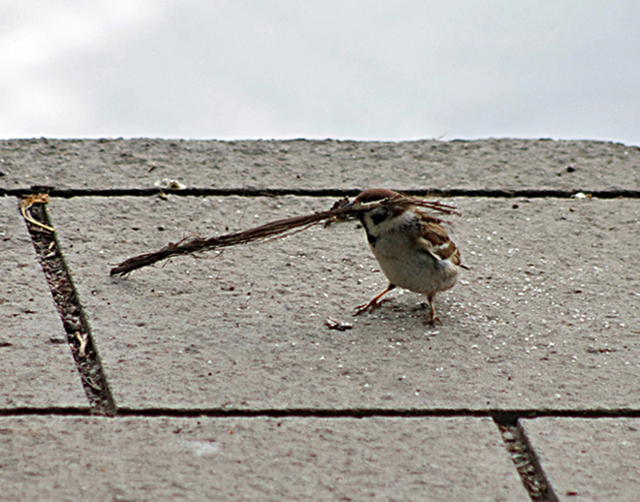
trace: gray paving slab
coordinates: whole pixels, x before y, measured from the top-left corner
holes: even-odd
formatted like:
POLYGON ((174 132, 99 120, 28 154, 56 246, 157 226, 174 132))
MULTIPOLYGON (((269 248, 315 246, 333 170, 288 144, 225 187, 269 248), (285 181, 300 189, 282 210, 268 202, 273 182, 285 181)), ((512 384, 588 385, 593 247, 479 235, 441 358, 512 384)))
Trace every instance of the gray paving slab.
POLYGON ((528 497, 493 423, 487 419, 435 418, 420 419, 414 418, 321 419, 317 418, 116 418, 13 417, 0 419, 0 447, 3 452, 0 471, 0 500, 358 500, 506 501, 529 501, 528 497))
POLYGON ((0 410, 9 410, 24 407, 42 408, 55 407, 75 407, 86 408, 88 404, 67 342, 60 318, 56 311, 22 216, 18 213, 18 199, 5 197, 0 199, 0 237, 2 252, 0 263, 0 375, 0 410))
POLYGON ((549 481, 560 501, 585 502, 613 501, 620 502, 637 502, 640 492, 640 420, 633 418, 612 418, 590 419, 566 418, 539 418, 521 420, 527 436, 533 446, 549 481))
POLYGON ((636 258, 639 241, 640 202, 636 200, 505 199, 455 199, 463 216, 456 220, 453 234, 470 269, 455 288, 435 300, 443 324, 426 327, 420 295, 392 293, 390 301, 373 314, 351 318, 351 309, 387 285, 366 245, 364 233, 352 223, 310 229, 284 240, 230 249, 215 258, 180 257, 162 266, 139 270, 123 281, 108 277, 110 267, 132 255, 150 251, 193 234, 207 236, 330 207, 334 200, 297 197, 267 198, 98 198, 54 199, 49 208, 119 406, 133 408, 224 408, 247 409, 283 408, 482 409, 544 408, 549 409, 638 408, 640 270, 636 258), (352 331, 331 331, 324 325, 327 317, 353 323, 352 331))
POLYGON ((39 185, 53 186, 62 189, 148 189, 164 179, 176 179, 189 188, 216 188, 231 189, 254 188, 320 189, 365 188, 378 186, 400 189, 419 189, 423 188, 510 189, 615 190, 640 188, 640 147, 605 142, 502 139, 475 141, 440 141, 432 140, 403 142, 305 141, 197 141, 149 139, 77 140, 0 140, 0 189, 24 189, 39 185))

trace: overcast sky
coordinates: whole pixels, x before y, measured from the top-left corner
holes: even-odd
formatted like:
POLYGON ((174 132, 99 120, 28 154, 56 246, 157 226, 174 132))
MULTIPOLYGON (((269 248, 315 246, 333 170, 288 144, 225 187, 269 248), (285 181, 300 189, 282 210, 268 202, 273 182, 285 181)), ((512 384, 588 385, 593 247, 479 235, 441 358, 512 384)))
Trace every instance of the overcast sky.
POLYGON ((48 0, 0 0, 0 138, 49 137, 152 137, 198 139, 279 138, 321 138, 394 140, 508 137, 609 140, 640 146, 640 2, 636 0, 582 1, 417 0, 369 1, 282 1, 48 0))

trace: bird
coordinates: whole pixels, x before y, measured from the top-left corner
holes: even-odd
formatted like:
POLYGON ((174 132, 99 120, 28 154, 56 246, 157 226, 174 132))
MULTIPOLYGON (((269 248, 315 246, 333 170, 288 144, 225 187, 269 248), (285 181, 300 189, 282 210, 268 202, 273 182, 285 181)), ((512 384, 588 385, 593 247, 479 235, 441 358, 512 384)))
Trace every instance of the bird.
POLYGON ((353 208, 366 232, 368 244, 389 283, 386 289, 372 298, 369 302, 356 307, 353 315, 359 315, 375 309, 380 306, 382 297, 397 287, 426 295, 430 308, 426 321, 431 325, 438 321, 434 304, 436 293, 450 289, 456 284, 460 268, 469 268, 462 264, 460 252, 441 224, 442 220, 426 212, 425 207, 432 207, 431 202, 387 189, 375 188, 362 191, 353 202, 353 208))

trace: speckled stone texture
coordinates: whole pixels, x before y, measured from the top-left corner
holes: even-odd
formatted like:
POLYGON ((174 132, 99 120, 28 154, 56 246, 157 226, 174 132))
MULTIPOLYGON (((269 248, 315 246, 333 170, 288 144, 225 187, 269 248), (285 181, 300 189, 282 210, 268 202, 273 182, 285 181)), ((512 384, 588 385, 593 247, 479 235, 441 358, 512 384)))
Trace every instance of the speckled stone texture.
POLYGON ((18 209, 18 199, 10 197, 0 198, 0 247, 2 254, 0 265, 0 411, 23 408, 44 409, 55 407, 65 407, 84 408, 88 406, 67 341, 66 335, 41 270, 27 229, 18 209))
POLYGON ((229 418, 225 419, 133 418, 100 419, 51 417, 0 418, 0 446, 3 450, 0 500, 266 500, 384 500, 462 502, 525 502, 529 499, 512 465, 494 425, 487 419, 435 418, 367 418, 229 418))
POLYGON ((34 186, 50 186, 62 189, 149 189, 164 179, 175 179, 190 188, 219 188, 358 189, 378 187, 413 190, 435 188, 497 189, 614 190, 640 187, 640 147, 620 144, 589 141, 569 141, 498 139, 475 141, 448 141, 374 142, 293 140, 289 141, 198 141, 142 139, 124 140, 35 140, 0 140, 0 189, 24 189, 34 186))
POLYGON ((3 254, 0 283, 0 500, 153 500, 157 499, 276 500, 529 500, 515 466, 530 468, 530 479, 549 483, 551 494, 563 501, 633 500, 638 492, 637 419, 640 409, 640 148, 618 144, 586 141, 517 140, 380 142, 316 141, 48 140, 0 140, 0 234, 3 254), (314 227, 284 239, 173 259, 117 279, 109 276, 110 268, 127 258, 194 235, 207 237, 328 208, 345 192, 373 186, 417 191, 440 190, 460 195, 446 200, 460 209, 448 228, 470 270, 462 272, 459 284, 435 299, 441 324, 426 325, 424 298, 396 289, 376 312, 353 318, 351 311, 387 286, 362 231, 354 222, 314 227), (24 192, 54 190, 47 208, 100 357, 118 411, 115 418, 91 417, 66 337, 17 206, 24 192), (512 463, 496 424, 521 427, 530 445, 512 433, 512 463), (192 191, 156 193, 173 180, 192 191), (327 318, 353 325, 346 331, 328 329, 327 318))
POLYGON ((548 417, 523 421, 523 426, 529 440, 535 449, 542 467, 548 474, 548 479, 554 487, 560 501, 598 502, 603 500, 625 502, 636 502, 640 491, 640 418, 611 418, 589 419, 548 417))
POLYGON ((442 323, 430 328, 425 322, 424 297, 408 292, 393 293, 378 311, 353 319, 352 309, 387 285, 365 242, 364 232, 353 223, 311 229, 287 239, 225 250, 220 256, 176 257, 168 263, 136 271, 123 280, 108 276, 109 268, 126 258, 196 234, 204 236, 330 207, 334 200, 296 197, 270 198, 97 198, 56 199, 49 208, 100 350, 120 407, 236 408, 319 408, 452 409, 525 408, 580 409, 640 406, 637 375, 640 367, 640 348, 638 344, 640 266, 633 260, 637 244, 623 237, 639 232, 640 206, 634 201, 537 199, 533 200, 453 199, 463 216, 457 219, 452 232, 471 270, 462 274, 461 283, 435 300, 442 323), (354 324, 347 332, 329 331, 324 322, 329 317, 354 324))

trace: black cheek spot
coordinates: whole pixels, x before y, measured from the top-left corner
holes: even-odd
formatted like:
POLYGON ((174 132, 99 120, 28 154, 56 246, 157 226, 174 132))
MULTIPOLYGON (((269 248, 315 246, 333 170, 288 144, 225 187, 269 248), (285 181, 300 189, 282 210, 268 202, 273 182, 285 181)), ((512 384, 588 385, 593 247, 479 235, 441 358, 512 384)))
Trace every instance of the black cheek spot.
POLYGON ((381 208, 381 210, 376 211, 372 212, 371 217, 372 222, 376 225, 380 224, 384 221, 389 218, 390 214, 390 212, 385 209, 381 208))
POLYGON ((375 246, 375 244, 377 240, 377 238, 368 232, 367 233, 367 239, 369 243, 371 246, 375 246))

